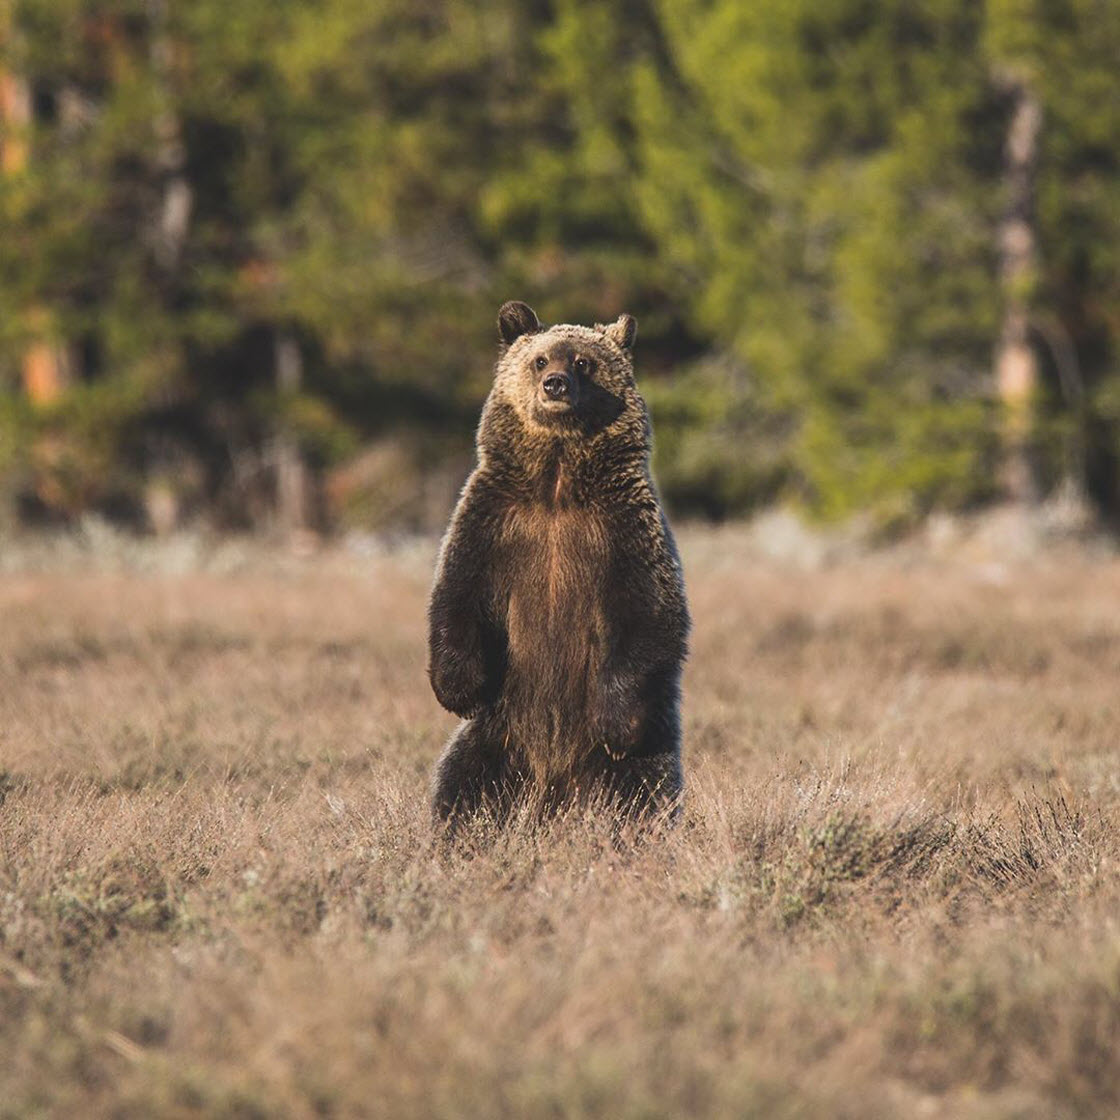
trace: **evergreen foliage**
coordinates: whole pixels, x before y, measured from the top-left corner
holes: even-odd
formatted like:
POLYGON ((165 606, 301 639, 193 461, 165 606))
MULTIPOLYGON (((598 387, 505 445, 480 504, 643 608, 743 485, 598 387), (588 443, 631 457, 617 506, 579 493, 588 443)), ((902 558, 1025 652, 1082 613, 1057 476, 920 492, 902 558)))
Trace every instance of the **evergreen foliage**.
POLYGON ((1044 111, 1035 196, 1040 265, 1026 292, 1041 370, 1032 447, 1043 491, 1072 476, 1108 511, 1120 506, 1120 150, 1115 60, 1120 56, 1120 6, 1109 0, 785 0, 629 0, 473 5, 463 0, 284 0, 11 0, 0 12, 0 69, 31 93, 32 121, 4 120, 0 150, 27 142, 27 160, 5 159, 0 201, 0 492, 26 512, 68 517, 95 508, 141 523, 153 487, 172 490, 182 517, 197 513, 222 526, 269 523, 278 436, 294 439, 317 481, 317 518, 332 525, 371 507, 332 487, 375 442, 395 441, 412 471, 459 470, 494 358, 493 311, 507 297, 527 298, 548 320, 605 321, 628 309, 641 321, 640 365, 658 431, 658 472, 671 505, 720 517, 786 497, 828 518, 867 510, 886 525, 995 498, 1000 425, 991 369, 1002 309, 997 242, 1011 81, 1030 83, 1044 111), (58 395, 28 399, 27 354, 45 345, 66 377, 58 395), (298 385, 277 379, 277 340, 295 340, 302 363, 298 385))

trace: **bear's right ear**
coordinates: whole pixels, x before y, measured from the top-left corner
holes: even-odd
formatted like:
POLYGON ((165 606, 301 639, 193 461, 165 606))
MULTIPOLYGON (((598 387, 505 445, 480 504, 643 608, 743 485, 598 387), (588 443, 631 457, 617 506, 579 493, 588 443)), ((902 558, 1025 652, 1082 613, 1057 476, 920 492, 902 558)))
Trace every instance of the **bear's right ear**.
POLYGON ((511 344, 520 336, 527 333, 535 333, 542 328, 537 316, 531 307, 521 301, 510 301, 503 304, 499 312, 498 323, 501 340, 506 344, 511 344))

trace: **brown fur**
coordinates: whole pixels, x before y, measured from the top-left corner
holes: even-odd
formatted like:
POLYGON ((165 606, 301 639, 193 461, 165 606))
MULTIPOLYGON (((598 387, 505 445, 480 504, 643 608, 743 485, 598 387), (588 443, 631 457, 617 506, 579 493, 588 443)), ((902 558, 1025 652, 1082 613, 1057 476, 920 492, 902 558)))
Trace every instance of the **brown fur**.
POLYGON ((544 332, 525 305, 505 305, 499 322, 506 342, 478 432, 479 463, 463 493, 444 542, 430 608, 432 684, 442 703, 467 719, 449 745, 437 771, 435 809, 440 818, 536 790, 565 799, 600 789, 632 804, 672 803, 680 794, 678 697, 688 620, 679 561, 649 474, 649 417, 634 382, 629 350, 635 331, 629 315, 606 327, 557 326, 544 332), (571 396, 557 405, 543 389, 552 374, 566 378, 571 396))
POLYGON ((595 748, 584 715, 589 704, 588 688, 601 669, 609 627, 598 591, 604 577, 608 551, 605 527, 599 517, 578 508, 551 512, 544 506, 511 508, 503 530, 503 545, 518 559, 523 571, 512 583, 507 616, 509 655, 504 702, 517 752, 539 781, 547 782, 577 768, 581 755, 595 748))

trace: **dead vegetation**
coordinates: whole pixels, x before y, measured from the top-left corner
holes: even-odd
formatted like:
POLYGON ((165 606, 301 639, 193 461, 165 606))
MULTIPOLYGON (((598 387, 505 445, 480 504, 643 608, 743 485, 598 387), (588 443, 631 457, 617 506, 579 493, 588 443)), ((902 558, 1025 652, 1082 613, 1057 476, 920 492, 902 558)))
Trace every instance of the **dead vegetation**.
POLYGON ((686 683, 687 809, 680 827, 654 841, 622 841, 594 814, 498 832, 480 823, 451 857, 432 844, 424 795, 429 768, 453 721, 440 712, 424 681, 423 615, 430 556, 318 557, 291 567, 217 574, 11 573, 0 595, 0 1115, 447 1116, 1110 1116, 1120 1109, 1120 687, 1120 564, 1103 559, 1044 561, 1008 571, 865 559, 810 573, 745 561, 729 539, 684 537, 696 629, 686 683))

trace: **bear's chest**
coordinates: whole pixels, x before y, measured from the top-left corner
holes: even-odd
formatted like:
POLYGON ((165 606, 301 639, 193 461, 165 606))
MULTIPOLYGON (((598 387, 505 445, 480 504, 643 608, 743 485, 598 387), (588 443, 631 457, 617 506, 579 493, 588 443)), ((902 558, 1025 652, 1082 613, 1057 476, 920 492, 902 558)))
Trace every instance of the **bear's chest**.
POLYGON ((513 508, 507 518, 504 535, 504 581, 508 589, 507 622, 511 663, 526 666, 534 662, 561 664, 569 672, 587 671, 606 639, 606 580, 609 557, 609 539, 604 521, 596 512, 585 509, 531 505, 513 508))

